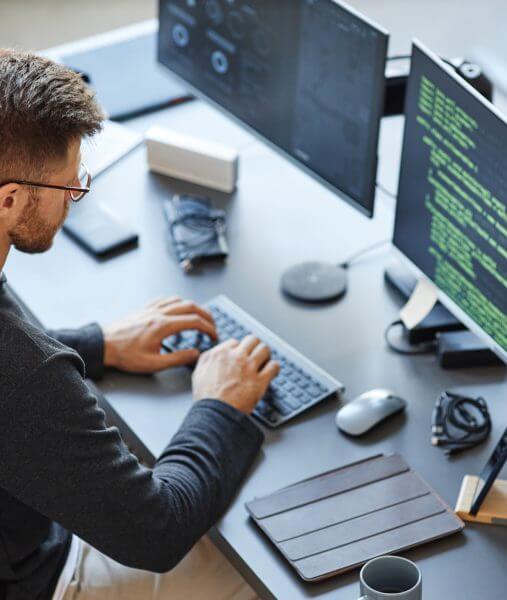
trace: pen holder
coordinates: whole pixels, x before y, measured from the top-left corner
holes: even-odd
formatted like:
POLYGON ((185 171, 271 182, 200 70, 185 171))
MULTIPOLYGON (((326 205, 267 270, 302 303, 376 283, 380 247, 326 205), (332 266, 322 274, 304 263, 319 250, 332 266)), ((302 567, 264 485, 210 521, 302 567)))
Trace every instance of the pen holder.
POLYGON ((476 516, 470 515, 470 511, 479 480, 479 476, 466 475, 463 479, 455 510, 456 514, 462 519, 469 522, 474 522, 507 526, 507 480, 496 480, 484 500, 479 511, 476 516))

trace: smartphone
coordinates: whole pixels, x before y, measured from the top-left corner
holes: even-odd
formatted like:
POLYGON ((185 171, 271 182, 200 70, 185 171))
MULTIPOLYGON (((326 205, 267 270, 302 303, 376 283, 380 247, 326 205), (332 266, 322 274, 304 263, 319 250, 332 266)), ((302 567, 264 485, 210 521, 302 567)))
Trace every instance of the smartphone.
POLYGON ((479 476, 479 483, 474 495, 473 502, 469 513, 473 516, 476 516, 485 498, 507 460, 507 429, 506 429, 485 466, 479 476))
POLYGON ((132 230, 104 207, 95 203, 84 204, 80 206, 72 208, 63 226, 63 231, 82 247, 93 255, 101 258, 138 246, 138 234, 132 230))

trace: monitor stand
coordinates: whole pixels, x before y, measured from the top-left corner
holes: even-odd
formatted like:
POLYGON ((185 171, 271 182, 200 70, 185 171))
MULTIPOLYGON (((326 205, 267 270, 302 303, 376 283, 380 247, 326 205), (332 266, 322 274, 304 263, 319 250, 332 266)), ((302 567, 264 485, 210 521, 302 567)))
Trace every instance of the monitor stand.
MULTIPOLYGON (((438 353, 440 364, 443 368, 455 368, 479 366, 497 366, 504 363, 476 336, 467 330, 463 324, 440 303, 437 303, 428 316, 418 325, 413 329, 407 332, 407 338, 410 344, 418 344, 436 339, 439 335, 438 353)), ((384 275, 386 282, 400 293, 404 299, 408 299, 417 285, 417 279, 397 261, 386 267, 384 275)))
POLYGON ((306 262, 294 266, 288 269, 283 273, 281 283, 283 292, 292 298, 300 301, 316 303, 329 301, 338 299, 346 293, 347 287, 347 272, 343 267, 331 263, 317 262, 306 262))

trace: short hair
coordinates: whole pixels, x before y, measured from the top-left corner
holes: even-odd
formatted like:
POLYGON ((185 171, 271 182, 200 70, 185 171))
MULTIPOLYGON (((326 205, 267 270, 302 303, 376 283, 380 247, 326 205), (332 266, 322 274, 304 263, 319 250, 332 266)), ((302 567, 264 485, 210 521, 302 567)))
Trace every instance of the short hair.
POLYGON ((44 173, 58 162, 64 160, 71 142, 96 133, 101 129, 104 115, 93 93, 80 76, 66 67, 43 57, 24 52, 0 49, 0 182, 12 179, 24 179, 44 173))

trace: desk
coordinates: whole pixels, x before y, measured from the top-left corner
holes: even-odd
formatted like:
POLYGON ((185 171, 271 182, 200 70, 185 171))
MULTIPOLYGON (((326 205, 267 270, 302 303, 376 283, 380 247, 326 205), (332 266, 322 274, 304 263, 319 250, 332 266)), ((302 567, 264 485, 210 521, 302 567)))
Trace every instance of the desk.
MULTIPOLYGON (((140 232, 140 248, 106 262, 97 262, 60 233, 51 252, 33 257, 12 251, 6 270, 10 283, 45 325, 77 326, 91 320, 110 321, 158 296, 176 294, 203 302, 217 294, 225 294, 345 384, 347 400, 372 387, 391 387, 408 400, 407 415, 398 415, 362 438, 352 439, 337 433, 334 421, 337 403, 330 400, 278 430, 268 431, 263 450, 229 510, 213 530, 213 539, 262 597, 289 600, 304 598, 351 600, 358 596, 357 571, 316 584, 303 583, 248 519, 244 502, 296 481, 379 452, 399 452, 449 504, 454 505, 463 475, 479 471, 507 423, 507 372, 500 368, 448 372, 440 370, 434 356, 402 357, 386 350, 382 331, 397 315, 401 301, 383 284, 383 268, 390 258, 390 250, 380 250, 350 270, 349 290, 343 301, 316 308, 289 302, 279 291, 279 277, 284 268, 300 260, 317 259, 341 261, 359 249, 391 235, 394 203, 379 193, 376 216, 371 222, 209 106, 196 102, 131 121, 131 126, 143 131, 153 122, 237 145, 241 154, 239 187, 232 197, 216 193, 208 194, 227 209, 231 255, 226 266, 208 267, 198 274, 183 275, 171 253, 160 202, 169 193, 202 189, 148 173, 141 147, 95 181, 87 202, 105 202, 140 232), (446 388, 487 397, 493 420, 493 434, 485 445, 451 460, 430 445, 430 418, 435 399, 446 388)), ((423 571, 425 597, 432 600, 501 598, 507 587, 507 535, 504 527, 468 525, 464 533, 404 553, 418 564, 423 571)), ((189 373, 183 368, 148 378, 109 372, 99 386, 113 406, 154 455, 159 454, 181 422, 191 403, 189 373)), ((382 125, 380 180, 395 188, 401 133, 401 119, 391 119, 382 125)))

